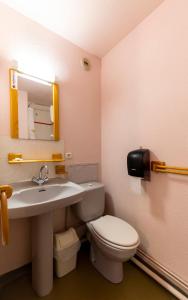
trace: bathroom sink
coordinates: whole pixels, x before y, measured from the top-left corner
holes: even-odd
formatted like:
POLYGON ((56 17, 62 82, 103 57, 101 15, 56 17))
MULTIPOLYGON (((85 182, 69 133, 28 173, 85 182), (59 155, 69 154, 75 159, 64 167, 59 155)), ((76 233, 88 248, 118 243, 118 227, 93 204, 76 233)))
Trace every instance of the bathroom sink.
POLYGON ((65 183, 55 184, 46 184, 42 186, 36 186, 23 188, 18 190, 14 192, 8 203, 9 217, 14 219, 17 218, 22 218, 34 216, 46 213, 55 209, 71 205, 75 203, 80 201, 85 190, 81 186, 69 181, 65 183))
MULTIPOLYGON (((33 185, 33 182, 25 182, 12 184, 14 192, 8 203, 8 208, 9 218, 12 219, 31 217, 32 257, 32 287, 39 296, 45 296, 49 294, 53 287, 53 236, 54 232, 53 225, 53 211, 56 209, 66 207, 76 203, 83 199, 84 192, 84 188, 79 185, 69 181, 66 182, 59 178, 50 179, 47 184, 40 186, 33 185)), ((63 213, 62 215, 62 223, 63 221, 63 213)))

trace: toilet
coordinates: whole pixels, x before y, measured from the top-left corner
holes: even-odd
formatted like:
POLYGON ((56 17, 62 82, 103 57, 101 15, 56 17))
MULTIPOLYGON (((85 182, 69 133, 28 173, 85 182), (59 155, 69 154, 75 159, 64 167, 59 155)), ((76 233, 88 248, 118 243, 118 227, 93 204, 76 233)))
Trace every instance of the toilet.
POLYGON ((117 217, 108 215, 104 215, 105 201, 104 185, 98 182, 82 183, 81 185, 85 191, 84 199, 78 203, 73 205, 73 210, 79 219, 85 222, 88 229, 88 238, 91 244, 90 254, 90 258, 93 265, 106 279, 113 283, 120 283, 123 279, 123 263, 131 258, 136 252, 139 242, 139 237, 135 229, 125 221, 117 217))

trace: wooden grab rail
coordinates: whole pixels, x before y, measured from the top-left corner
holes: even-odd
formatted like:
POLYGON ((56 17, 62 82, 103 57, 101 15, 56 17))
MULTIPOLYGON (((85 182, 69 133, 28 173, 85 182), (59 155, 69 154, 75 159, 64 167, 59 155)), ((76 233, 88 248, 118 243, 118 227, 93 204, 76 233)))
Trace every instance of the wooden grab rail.
POLYGON ((184 167, 171 166, 167 166, 165 162, 157 161, 152 161, 151 164, 151 170, 155 172, 166 173, 182 175, 188 175, 188 168, 184 167))
POLYGON ((11 197, 13 191, 11 186, 5 185, 4 186, 0 186, 0 212, 1 230, 1 237, 2 245, 4 246, 8 245, 9 239, 9 228, 8 211, 8 206, 7 199, 11 197))

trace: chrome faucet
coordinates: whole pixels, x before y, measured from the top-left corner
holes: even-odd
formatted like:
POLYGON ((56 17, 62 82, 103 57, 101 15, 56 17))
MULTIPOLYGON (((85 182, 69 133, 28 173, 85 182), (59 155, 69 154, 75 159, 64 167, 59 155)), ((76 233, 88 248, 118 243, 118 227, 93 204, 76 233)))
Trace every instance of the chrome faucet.
POLYGON ((48 175, 49 172, 48 167, 47 165, 42 165, 40 169, 39 175, 38 177, 34 177, 32 178, 32 182, 37 183, 39 185, 41 185, 48 181, 48 179, 49 179, 47 175, 48 175), (44 171, 46 172, 43 172, 44 171))

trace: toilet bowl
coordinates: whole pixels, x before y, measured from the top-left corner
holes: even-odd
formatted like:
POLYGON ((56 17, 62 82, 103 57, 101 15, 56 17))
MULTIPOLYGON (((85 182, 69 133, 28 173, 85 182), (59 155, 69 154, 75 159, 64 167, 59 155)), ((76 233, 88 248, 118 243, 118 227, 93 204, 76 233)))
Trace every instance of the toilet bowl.
POLYGON ((88 229, 88 233, 87 235, 91 245, 90 258, 93 265, 106 279, 113 283, 120 283, 123 279, 123 262, 127 261, 134 255, 139 244, 139 237, 135 229, 125 221, 117 217, 108 215, 103 215, 104 213, 105 202, 104 185, 97 182, 83 183, 81 185, 85 190, 85 195, 83 200, 73 206, 73 210, 79 219, 86 223, 88 229))
POLYGON ((90 257, 91 261, 93 265, 105 278, 114 283, 120 283, 123 279, 123 262, 127 261, 134 255, 139 244, 139 238, 137 232, 126 222, 119 218, 113 216, 105 215, 93 221, 87 223, 87 227, 90 233, 91 250, 90 257))

